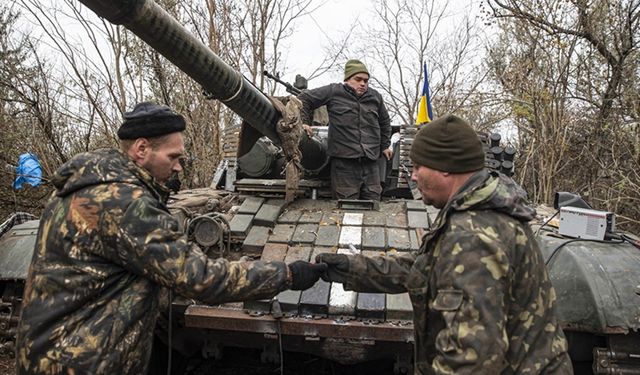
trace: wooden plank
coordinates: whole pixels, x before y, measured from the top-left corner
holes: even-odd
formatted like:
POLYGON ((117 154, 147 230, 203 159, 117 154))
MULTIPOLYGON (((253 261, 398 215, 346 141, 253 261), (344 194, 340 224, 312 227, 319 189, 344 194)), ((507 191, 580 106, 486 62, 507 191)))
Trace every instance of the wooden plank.
MULTIPOLYGON (((298 305, 300 300, 301 292, 302 291, 286 290, 277 295, 277 299, 279 303, 283 314, 290 315, 298 315, 298 305)), ((290 246, 287 251, 287 253, 284 261, 288 264, 292 263, 298 260, 308 261, 310 258, 311 248, 306 246, 290 246)))
MULTIPOLYGON (((385 318, 385 293, 358 293, 356 308, 356 317, 360 320, 372 320, 382 322, 385 318)), ((362 251, 362 255, 369 257, 377 256, 380 252, 370 251, 362 251)))
POLYGON ((356 321, 337 322, 335 318, 317 319, 309 319, 305 317, 293 317, 285 319, 277 319, 271 316, 250 316, 242 311, 229 309, 221 309, 213 306, 195 305, 189 305, 185 312, 185 326, 193 328, 219 330, 230 332, 244 332, 264 334, 271 336, 281 333, 285 338, 300 339, 304 341, 304 337, 334 338, 339 339, 331 343, 327 342, 329 350, 341 350, 341 343, 349 344, 350 339, 365 345, 375 342, 391 342, 397 345, 403 345, 404 352, 408 353, 412 352, 412 343, 414 339, 413 327, 409 325, 402 325, 387 323, 376 324, 372 325, 356 321))
MULTIPOLYGON (((264 247, 260 260, 265 261, 284 261, 287 252, 288 246, 284 244, 267 243, 264 247)), ((244 304, 244 309, 250 312, 254 312, 268 314, 270 311, 271 300, 265 299, 267 300, 245 301, 244 304)))
MULTIPOLYGON (((357 298, 357 293, 352 291, 345 291, 342 283, 332 283, 331 285, 328 311, 329 315, 351 317, 355 316, 355 310, 357 298)), ((359 254, 361 250, 343 249, 338 249, 337 253, 342 254, 359 254)))
MULTIPOLYGON (((328 313, 328 309, 330 293, 331 283, 324 281, 321 278, 314 286, 302 292, 300 300, 300 315, 308 315, 318 317, 326 317, 328 313)), ((310 260, 311 262, 315 262, 316 256, 321 253, 335 253, 336 249, 329 247, 314 247, 310 260)))

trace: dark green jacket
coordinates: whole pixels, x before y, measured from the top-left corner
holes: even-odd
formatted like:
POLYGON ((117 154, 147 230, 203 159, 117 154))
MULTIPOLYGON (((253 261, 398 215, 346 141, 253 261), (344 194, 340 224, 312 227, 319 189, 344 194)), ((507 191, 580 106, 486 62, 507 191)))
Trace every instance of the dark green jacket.
POLYGON ((359 98, 353 89, 345 84, 334 83, 326 86, 304 91, 298 97, 302 102, 301 119, 304 124, 311 124, 314 109, 326 105, 329 117, 328 148, 328 155, 332 157, 347 158, 354 158, 365 157, 376 161, 381 155, 381 151, 389 147, 391 133, 390 118, 381 95, 371 87, 359 98))
POLYGON ((164 204, 167 193, 145 170, 137 166, 118 150, 101 150, 78 155, 61 167, 54 176, 55 191, 44 212, 40 225, 34 255, 26 283, 22 314, 17 339, 17 374, 85 373, 90 374, 144 374, 147 368, 159 303, 160 293, 163 287, 171 288, 181 295, 213 304, 234 300, 269 298, 285 288, 287 271, 283 262, 232 262, 222 259, 210 260, 195 246, 188 244, 176 220, 168 212, 164 204))
POLYGON ((567 350, 567 342, 555 316, 554 308, 556 297, 536 241, 527 223, 535 216, 535 211, 526 205, 525 194, 510 178, 482 171, 475 174, 440 212, 431 231, 424 236, 420 250, 413 254, 394 254, 373 258, 357 256, 351 258, 344 288, 357 291, 399 293, 409 291, 414 313, 416 374, 572 374, 572 369, 567 350))

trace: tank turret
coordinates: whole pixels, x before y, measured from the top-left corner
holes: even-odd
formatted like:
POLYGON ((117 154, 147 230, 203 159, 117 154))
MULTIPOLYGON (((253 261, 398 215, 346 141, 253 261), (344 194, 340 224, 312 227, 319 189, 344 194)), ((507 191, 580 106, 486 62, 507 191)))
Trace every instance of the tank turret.
MULTIPOLYGON (((400 193, 389 194, 395 199, 382 199, 378 208, 352 201, 342 202, 319 199, 300 199, 287 204, 273 194, 273 179, 279 178, 283 166, 277 125, 281 115, 267 96, 195 38, 151 0, 80 0, 99 15, 116 24, 124 25, 200 84, 215 98, 222 102, 244 119, 238 142, 232 148, 245 181, 240 194, 216 189, 217 185, 173 194, 168 206, 184 226, 187 239, 194 242, 209 256, 222 256, 234 261, 247 256, 269 261, 312 261, 321 252, 358 253, 371 256, 386 252, 393 254, 418 251, 422 234, 431 229, 439 211, 419 200, 399 199, 400 193), (267 191, 264 197, 248 194, 267 191)), ((374 360, 375 370, 366 372, 406 374, 413 372, 413 306, 407 294, 358 293, 345 289, 342 284, 320 281, 306 291, 284 291, 273 299, 209 306, 178 297, 172 300, 169 317, 162 316, 157 326, 151 373, 166 373, 165 363, 186 365, 192 360, 194 372, 206 373, 205 362, 220 363, 226 347, 251 353, 242 359, 251 360, 255 350, 262 348, 259 360, 268 364, 294 358, 282 352, 298 352, 337 362, 342 366, 374 360), (162 345, 172 348, 167 356, 162 345)), ((539 216, 532 225, 558 299, 558 316, 569 343, 569 351, 576 374, 640 374, 640 238, 623 232, 610 232, 597 240, 562 234, 561 225, 576 227, 559 209, 574 204, 558 195, 556 211, 538 206, 539 216)), ((0 224, 0 348, 15 335, 28 261, 32 257, 38 223, 33 221, 14 226, 4 235, 0 224)), ((417 129, 411 123, 398 130, 387 186, 409 189, 411 171, 410 148, 417 129)), ((513 172, 516 149, 497 134, 480 134, 485 150, 486 167, 508 174, 513 172)), ((305 171, 320 177, 317 181, 301 181, 300 185, 315 191, 327 159, 322 137, 309 139, 303 131, 298 145, 305 171)), ((305 360, 308 367, 296 369, 296 373, 335 368, 316 361, 305 360)), ((585 214, 584 232, 596 231, 599 222, 588 222, 585 214)), ((242 372, 237 361, 231 361, 235 372, 242 372)))

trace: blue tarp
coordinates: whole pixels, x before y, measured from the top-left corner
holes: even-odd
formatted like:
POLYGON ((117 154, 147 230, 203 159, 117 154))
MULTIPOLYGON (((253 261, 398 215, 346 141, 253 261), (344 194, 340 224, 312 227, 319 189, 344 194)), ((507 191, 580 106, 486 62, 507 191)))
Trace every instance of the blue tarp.
POLYGON ((18 165, 16 168, 16 178, 13 185, 14 189, 21 189, 24 183, 32 185, 30 186, 36 187, 40 185, 42 181, 42 169, 37 157, 31 153, 20 154, 18 165))

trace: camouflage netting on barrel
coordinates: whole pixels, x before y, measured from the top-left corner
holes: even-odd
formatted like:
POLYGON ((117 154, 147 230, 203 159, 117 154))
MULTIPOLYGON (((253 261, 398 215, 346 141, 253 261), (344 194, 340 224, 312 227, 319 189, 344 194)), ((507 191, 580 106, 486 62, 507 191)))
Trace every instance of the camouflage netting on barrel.
POLYGON ((302 134, 302 122, 300 116, 300 110, 302 107, 302 102, 293 96, 281 98, 269 97, 277 111, 281 114, 281 118, 277 122, 276 129, 281 141, 281 146, 287 160, 285 167, 286 174, 285 203, 289 203, 293 201, 299 184, 300 176, 302 169, 300 163, 302 155, 298 147, 302 134))

